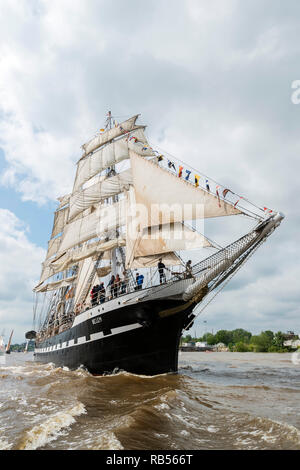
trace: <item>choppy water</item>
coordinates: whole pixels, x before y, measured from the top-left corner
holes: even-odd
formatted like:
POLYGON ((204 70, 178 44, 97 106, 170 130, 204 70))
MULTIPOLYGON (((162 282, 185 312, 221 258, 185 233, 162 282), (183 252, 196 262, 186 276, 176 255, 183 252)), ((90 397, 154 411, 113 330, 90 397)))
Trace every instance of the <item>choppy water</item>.
POLYGON ((83 370, 71 371, 48 365, 35 364, 32 360, 32 354, 14 353, 6 357, 6 364, 0 364, 0 449, 137 449, 159 450, 230 449, 300 449, 300 406, 299 401, 300 379, 300 366, 292 363, 290 354, 217 353, 181 353, 179 374, 168 374, 152 377, 139 376, 126 373, 95 378, 83 370))

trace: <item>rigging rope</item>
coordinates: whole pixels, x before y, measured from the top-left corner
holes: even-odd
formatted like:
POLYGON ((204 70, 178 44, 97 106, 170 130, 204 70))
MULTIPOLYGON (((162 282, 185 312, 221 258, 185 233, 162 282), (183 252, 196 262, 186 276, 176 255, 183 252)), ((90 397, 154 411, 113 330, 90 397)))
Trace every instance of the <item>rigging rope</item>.
MULTIPOLYGON (((234 276, 241 268, 249 258, 253 256, 253 255, 256 251, 261 245, 261 244, 265 242, 267 238, 270 234, 269 234, 265 237, 259 242, 251 249, 246 252, 243 260, 238 263, 238 267, 235 268, 233 272, 229 276, 227 279, 220 287, 215 293, 202 307, 194 317, 183 330, 183 331, 187 331, 188 330, 190 326, 195 320, 206 308, 215 298, 227 285, 234 276)), ((219 276, 219 280, 217 280, 216 284, 217 286, 219 282, 223 282, 221 281, 219 276)), ((223 277, 226 278, 226 274, 224 272, 220 274, 225 276, 223 277)), ((211 287, 211 293, 214 288, 214 287, 211 287)), ((233 268, 231 265, 231 269, 233 268)), ((192 313, 194 314, 194 310, 192 313)))

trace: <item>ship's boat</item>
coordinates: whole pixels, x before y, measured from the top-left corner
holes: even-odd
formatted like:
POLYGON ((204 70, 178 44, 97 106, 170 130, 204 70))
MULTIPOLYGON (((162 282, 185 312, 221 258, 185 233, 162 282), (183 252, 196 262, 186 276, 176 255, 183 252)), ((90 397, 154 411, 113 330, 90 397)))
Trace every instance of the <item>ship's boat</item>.
POLYGON ((102 374, 120 370, 149 375, 177 371, 179 342, 183 331, 188 330, 200 313, 282 221, 284 215, 254 204, 168 154, 150 146, 145 134, 145 126, 137 124, 138 114, 118 124, 109 112, 105 128, 101 130, 82 147, 83 153, 78 162, 73 188, 70 193, 59 198, 59 204, 54 216, 53 228, 39 282, 34 289, 36 295, 33 330, 27 333, 26 339, 35 339, 35 360, 73 368, 82 366, 94 374, 102 374), (206 236, 195 226, 200 221, 216 220, 221 226, 223 220, 235 221, 234 226, 252 223, 247 232, 225 246, 221 246, 206 236))

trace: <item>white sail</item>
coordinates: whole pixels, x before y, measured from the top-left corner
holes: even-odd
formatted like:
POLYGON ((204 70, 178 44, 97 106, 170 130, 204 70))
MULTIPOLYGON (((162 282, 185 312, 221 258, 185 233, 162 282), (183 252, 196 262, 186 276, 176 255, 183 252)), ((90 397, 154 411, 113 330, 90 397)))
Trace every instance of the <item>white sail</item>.
POLYGON ((156 255, 183 250, 191 250, 211 246, 209 240, 201 234, 189 228, 180 222, 170 223, 143 228, 140 223, 143 218, 143 212, 137 204, 135 191, 132 186, 127 193, 127 207, 126 230, 126 264, 127 268, 133 267, 135 258, 156 255))
POLYGON ((61 241, 61 236, 49 240, 48 245, 48 249, 46 257, 46 260, 50 258, 55 255, 58 251, 61 241))
POLYGON ((120 193, 129 188, 129 186, 132 182, 132 175, 130 169, 129 169, 110 177, 108 177, 102 181, 100 181, 84 189, 73 194, 70 199, 70 204, 69 221, 89 207, 98 203, 103 200, 120 193))
POLYGON ((121 225, 124 225, 126 220, 126 203, 125 199, 123 199, 114 204, 106 205, 99 205, 94 211, 87 215, 67 224, 65 228, 60 248, 60 252, 62 253, 73 247, 93 238, 99 237, 109 231, 115 229, 121 225))
POLYGON ((136 202, 144 208, 144 215, 140 225, 145 227, 150 226, 173 222, 181 222, 187 220, 233 215, 241 213, 241 211, 214 195, 200 188, 195 186, 167 171, 159 167, 156 163, 142 158, 134 152, 130 150, 131 166, 135 191, 136 202))
POLYGON ((63 232, 64 227, 66 224, 68 218, 68 214, 69 208, 67 207, 64 209, 62 209, 55 212, 54 219, 53 229, 52 231, 51 238, 55 237, 59 234, 63 232))
POLYGON ((6 352, 10 352, 11 343, 14 330, 13 329, 10 335, 8 343, 6 347, 6 352))
MULTIPOLYGON (((74 298, 74 305, 76 306, 78 303, 82 295, 82 292, 89 278, 92 274, 94 269, 94 261, 90 258, 88 258, 84 260, 80 266, 77 279, 77 285, 74 298)), ((82 302, 85 300, 84 298, 82 302)))
POLYGON ((136 126, 135 123, 139 115, 135 115, 127 120, 118 125, 118 126, 108 130, 98 135, 82 146, 85 155, 86 155, 103 145, 127 132, 136 129, 134 128, 145 127, 143 126, 136 126))
POLYGON ((131 132, 130 136, 127 135, 112 143, 100 149, 93 154, 79 160, 73 189, 73 192, 77 192, 84 183, 102 171, 126 159, 129 159, 129 148, 133 150, 138 154, 145 156, 150 156, 155 154, 150 147, 148 149, 148 143, 142 128, 131 132))

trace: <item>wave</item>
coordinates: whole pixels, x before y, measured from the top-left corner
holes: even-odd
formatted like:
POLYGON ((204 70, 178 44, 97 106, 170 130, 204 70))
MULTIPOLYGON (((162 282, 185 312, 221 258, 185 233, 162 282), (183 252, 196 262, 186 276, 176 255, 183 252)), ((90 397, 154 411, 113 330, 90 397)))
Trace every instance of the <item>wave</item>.
POLYGON ((25 435, 17 447, 18 450, 34 450, 44 446, 48 443, 57 439, 61 435, 61 431, 75 423, 75 416, 79 416, 86 413, 85 406, 81 403, 78 404, 69 409, 65 410, 54 415, 49 418, 44 422, 34 427, 25 433, 25 435))
POLYGON ((113 432, 110 431, 99 436, 89 449, 92 450, 124 450, 124 448, 121 443, 113 432))
POLYGON ((295 426, 265 417, 254 417, 248 416, 245 422, 241 423, 242 419, 236 419, 237 423, 233 427, 238 429, 241 424, 244 429, 246 423, 246 430, 238 430, 235 446, 242 448, 254 449, 255 448, 274 448, 283 449, 292 448, 299 449, 300 441, 300 431, 295 426))
POLYGON ((5 437, 4 438, 0 438, 0 451, 5 450, 10 450, 12 446, 12 444, 11 444, 7 441, 5 437))

